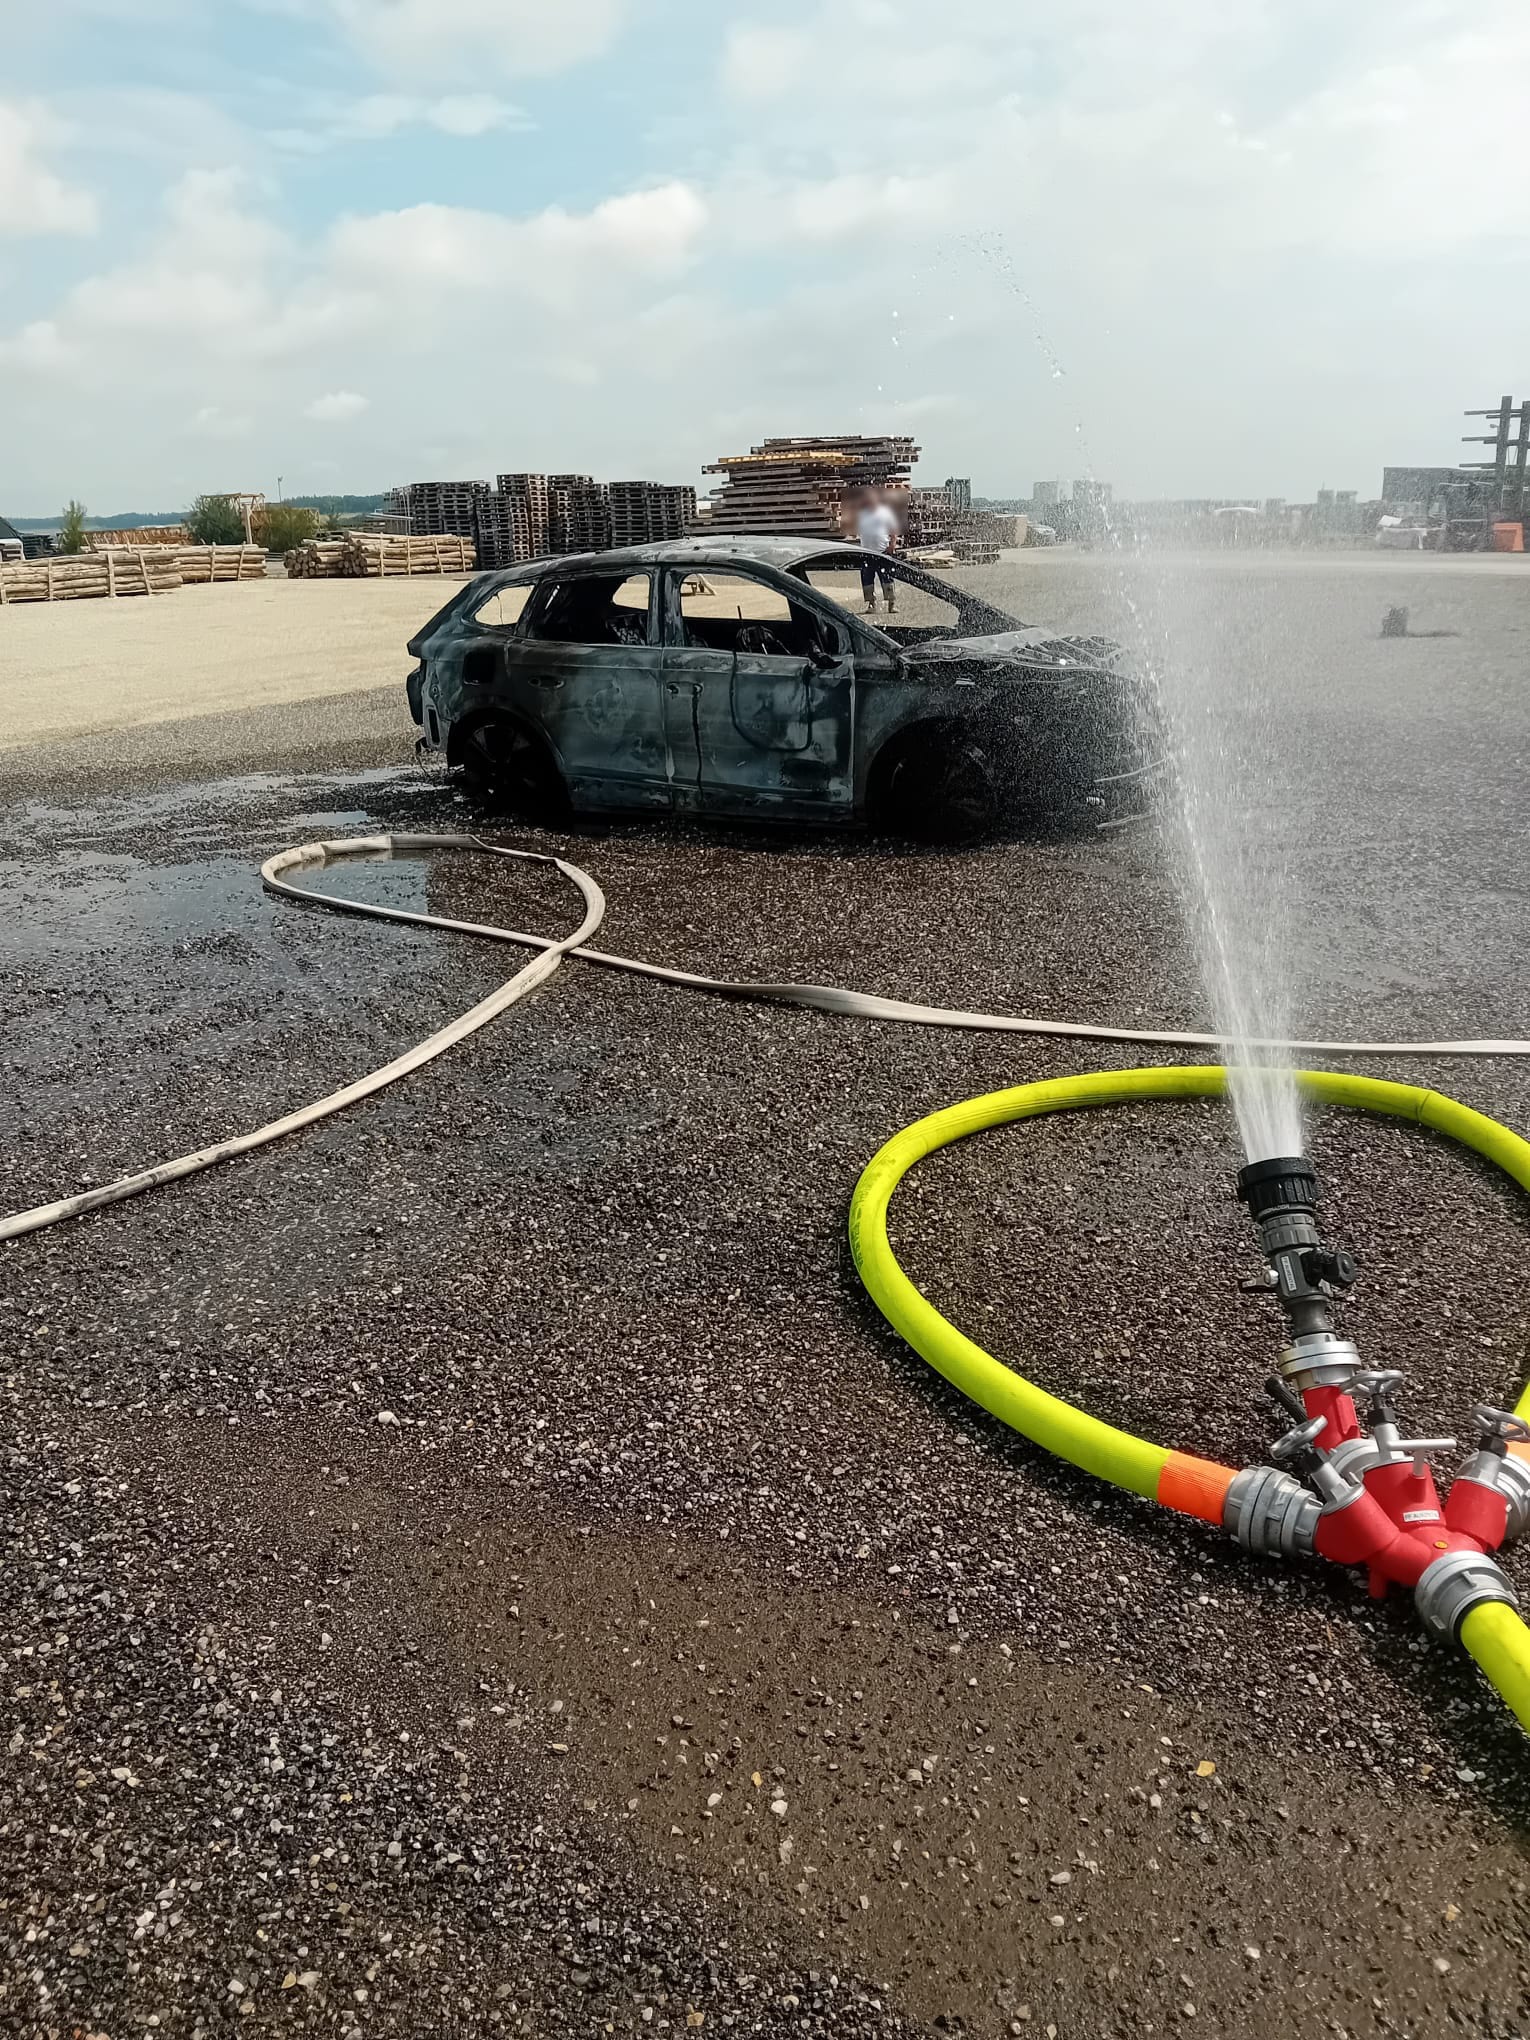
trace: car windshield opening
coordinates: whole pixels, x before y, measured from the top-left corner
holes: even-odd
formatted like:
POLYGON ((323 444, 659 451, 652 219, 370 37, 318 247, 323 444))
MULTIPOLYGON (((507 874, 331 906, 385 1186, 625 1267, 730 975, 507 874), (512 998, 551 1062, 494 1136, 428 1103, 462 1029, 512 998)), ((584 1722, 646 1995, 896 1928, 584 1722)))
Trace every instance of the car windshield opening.
POLYGON ((593 574, 543 582, 530 616, 528 635, 538 641, 590 645, 644 645, 648 640, 649 577, 593 574))
POLYGON ((1014 623, 984 603, 922 571, 914 570, 892 555, 841 553, 803 563, 794 572, 817 592, 850 614, 875 617, 877 627, 900 646, 909 647, 954 635, 961 636, 1012 628, 1014 623))

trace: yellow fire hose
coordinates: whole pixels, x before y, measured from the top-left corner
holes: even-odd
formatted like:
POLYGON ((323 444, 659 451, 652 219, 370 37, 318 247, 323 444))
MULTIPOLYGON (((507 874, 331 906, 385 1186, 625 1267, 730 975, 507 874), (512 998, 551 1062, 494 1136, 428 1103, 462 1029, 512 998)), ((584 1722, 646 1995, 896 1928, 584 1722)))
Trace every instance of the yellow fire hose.
MULTIPOLYGON (((1120 1488, 1221 1526, 1223 1501, 1235 1470, 1134 1437, 1040 1389, 965 1336, 926 1299, 901 1268, 888 1241, 887 1213, 895 1189, 915 1162, 971 1133, 1048 1113, 1163 1099, 1224 1096, 1227 1072, 1220 1066, 1148 1067, 1036 1082, 970 1099, 923 1118, 896 1135, 872 1158, 856 1185, 850 1212, 850 1242, 860 1277, 883 1315, 918 1352, 960 1390, 1033 1443, 1120 1488)), ((1379 1112, 1410 1120, 1473 1147, 1530 1192, 1530 1143, 1499 1123, 1430 1089, 1345 1074, 1302 1072, 1297 1079, 1306 1094, 1319 1102, 1379 1112)), ((1525 1728, 1530 1731, 1530 1630, 1507 1604, 1492 1601, 1472 1608, 1461 1623, 1459 1638, 1525 1728)), ((1529 1385, 1516 1406, 1516 1414, 1530 1419, 1529 1385)))

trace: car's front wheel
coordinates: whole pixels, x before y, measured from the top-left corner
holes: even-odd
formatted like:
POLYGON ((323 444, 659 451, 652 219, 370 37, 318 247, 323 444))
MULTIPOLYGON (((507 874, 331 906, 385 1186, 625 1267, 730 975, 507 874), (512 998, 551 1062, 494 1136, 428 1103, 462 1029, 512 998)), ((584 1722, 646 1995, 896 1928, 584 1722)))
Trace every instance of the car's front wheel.
POLYGON ((991 761, 981 746, 962 732, 922 730, 903 738, 878 770, 872 808, 872 824, 922 841, 955 842, 974 840, 994 830, 1000 815, 998 780, 991 761))
POLYGON ((545 742, 534 732, 514 721, 489 719, 472 727, 456 750, 456 760, 470 789, 482 800, 534 821, 559 819, 567 810, 567 789, 557 765, 545 742))

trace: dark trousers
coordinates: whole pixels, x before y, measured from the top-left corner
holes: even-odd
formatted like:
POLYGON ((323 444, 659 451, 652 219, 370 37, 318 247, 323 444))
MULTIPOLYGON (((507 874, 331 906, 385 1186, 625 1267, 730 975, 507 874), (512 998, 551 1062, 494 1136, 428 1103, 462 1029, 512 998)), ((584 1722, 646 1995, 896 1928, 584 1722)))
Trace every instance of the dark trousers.
POLYGON ((860 563, 860 575, 864 600, 868 603, 873 601, 876 584, 880 580, 886 600, 891 605, 894 594, 894 580, 890 563, 886 556, 867 554, 860 563))

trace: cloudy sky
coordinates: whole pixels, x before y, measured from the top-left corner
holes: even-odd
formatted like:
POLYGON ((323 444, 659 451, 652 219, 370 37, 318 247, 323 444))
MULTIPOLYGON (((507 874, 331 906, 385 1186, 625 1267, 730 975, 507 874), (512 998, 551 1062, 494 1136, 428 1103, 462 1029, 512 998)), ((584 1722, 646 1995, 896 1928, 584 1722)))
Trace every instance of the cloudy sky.
POLYGON ((1099 473, 1125 494, 1310 496, 1322 484, 1377 492, 1382 462, 1455 458, 1461 410, 1530 384, 1530 198, 1521 145, 1530 88, 1530 6, 1505 0, 879 0, 0 0, 0 510, 45 516, 73 493, 99 511, 174 508, 199 490, 372 491, 399 480, 561 467, 698 482, 703 462, 769 432, 909 429, 924 445, 924 479, 969 473, 982 493, 1025 492, 1037 477, 1099 473))

